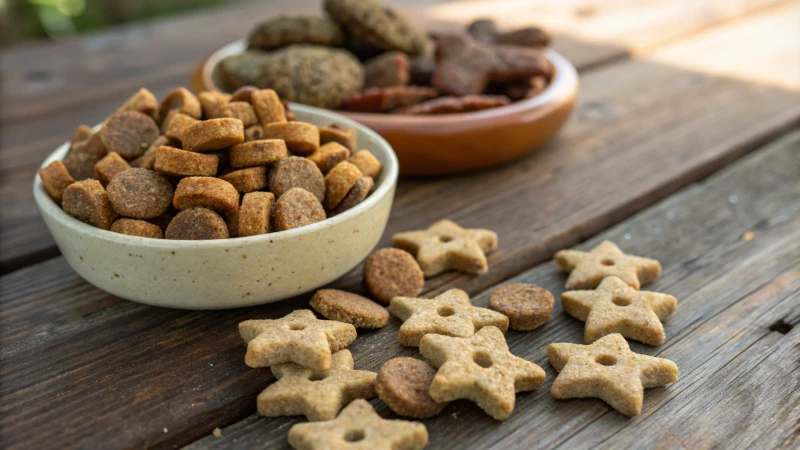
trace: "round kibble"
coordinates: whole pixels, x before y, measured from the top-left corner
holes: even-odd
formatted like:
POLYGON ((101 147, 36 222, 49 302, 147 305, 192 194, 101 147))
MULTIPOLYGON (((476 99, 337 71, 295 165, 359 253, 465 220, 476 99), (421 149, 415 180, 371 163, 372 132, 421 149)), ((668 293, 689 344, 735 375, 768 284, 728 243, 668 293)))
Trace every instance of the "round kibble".
POLYGON ((97 227, 108 230, 113 222, 118 216, 112 205, 106 192, 98 180, 91 179, 80 181, 71 184, 64 190, 62 204, 64 211, 73 217, 84 222, 97 227))
POLYGON ((232 184, 239 193, 247 193, 260 190, 267 186, 267 168, 262 166, 257 167, 251 167, 234 171, 221 176, 220 178, 232 184))
POLYGON ((258 124, 258 120, 254 108, 249 102, 237 101, 235 102, 230 102, 221 110, 221 117, 225 117, 238 119, 242 121, 243 126, 247 127, 253 125, 258 124))
POLYGON ((365 176, 376 178, 379 174, 381 170, 381 164, 368 150, 362 150, 355 153, 348 161, 358 167, 365 176))
POLYGON ((163 146, 158 148, 155 152, 153 167, 156 171, 173 176, 215 176, 218 170, 219 160, 217 156, 213 155, 209 155, 186 151, 167 146, 163 146))
POLYGON ((509 319, 509 324, 512 329, 520 331, 527 331, 532 330, 544 324, 550 319, 554 303, 553 295, 546 290, 536 286, 518 283, 508 285, 495 289, 489 296, 488 308, 506 315, 509 319))
POLYGON ((169 207, 173 197, 172 185, 163 175, 147 169, 133 168, 116 175, 109 183, 107 189, 109 198, 115 210, 122 216, 139 219, 151 219, 163 214, 169 207))
POLYGON ((389 360, 382 366, 377 375, 375 388, 380 399, 385 403, 397 414, 401 416, 422 419, 428 418, 438 415, 448 404, 434 401, 429 394, 430 387, 437 371, 432 367, 423 361, 408 357, 400 357, 389 360))
POLYGON ((155 121, 149 116, 136 111, 122 111, 114 114, 105 123, 101 136, 102 141, 108 151, 117 153, 125 159, 132 159, 142 155, 150 145, 160 134, 159 128, 155 121))
POLYGON ((353 293, 332 289, 323 289, 316 292, 310 303, 311 307, 327 319, 334 320, 351 324, 357 328, 381 328, 387 324, 389 315, 385 308, 367 298, 353 293))
POLYGON ((317 197, 313 194, 301 188, 292 188, 280 196, 274 207, 273 212, 274 219, 273 223, 276 230, 281 231, 297 228, 325 220, 326 216, 325 212, 317 197))
POLYGON ((340 202, 338 206, 330 211, 330 216, 338 215, 348 210, 362 202, 369 194, 374 184, 373 178, 365 176, 357 180, 344 199, 340 202))
POLYGON ((270 223, 271 213, 274 202, 274 194, 267 192, 252 192, 244 195, 242 201, 239 212, 238 231, 238 236, 243 237, 270 233, 270 223))
POLYGON ((239 119, 225 118, 219 118, 202 121, 184 128, 182 133, 181 140, 184 149, 197 152, 219 150, 244 142, 244 128, 242 123, 239 119))
POLYGON ((264 139, 280 139, 284 140, 288 149, 294 153, 302 156, 306 156, 311 154, 319 148, 319 132, 317 127, 309 123, 292 121, 294 122, 279 122, 264 124, 262 123, 264 131, 264 139))
POLYGON ((117 152, 110 152, 97 163, 94 168, 96 177, 104 186, 107 186, 111 179, 118 174, 132 168, 117 152))
POLYGON ((324 178, 326 192, 323 206, 327 209, 334 209, 344 198, 359 178, 363 176, 362 172, 354 165, 344 161, 336 165, 324 178))
POLYGON ((375 252, 368 257, 365 263, 363 275, 363 281, 366 288, 373 298, 388 305, 393 297, 416 297, 422 292, 424 285, 424 275, 415 258, 408 252, 395 248, 384 248, 375 252))
POLYGON ((198 207, 188 209, 180 212, 174 217, 167 228, 165 235, 166 239, 187 240, 197 240, 224 239, 229 237, 227 225, 220 215, 215 212, 205 208, 198 207))
POLYGON ((296 188, 301 188, 311 193, 321 202, 325 199, 325 185, 324 178, 318 167, 311 161, 305 158, 299 157, 290 157, 274 164, 273 169, 270 171, 269 182, 270 191, 278 198, 291 189, 296 188))
POLYGON ((326 174, 334 167, 341 162, 346 160, 350 155, 350 151, 344 146, 336 142, 330 142, 320 146, 319 149, 309 156, 307 158, 316 164, 322 173, 326 174))
POLYGON ((199 120, 202 116, 202 107, 197 97, 185 88, 178 88, 168 93, 163 99, 159 108, 159 117, 163 120, 171 110, 177 110, 181 113, 188 115, 199 120))
POLYGON ((189 177, 181 180, 177 185, 173 201, 175 208, 182 210, 198 207, 207 208, 216 211, 226 217, 232 217, 238 214, 239 206, 239 193, 232 184, 222 179, 210 177, 189 177))
POLYGON ((159 239, 163 239, 163 233, 160 227, 154 224, 142 220, 123 218, 119 218, 111 226, 110 230, 118 233, 135 236, 159 239))
POLYGON ((288 157, 288 150, 284 141, 277 139, 269 139, 265 140, 258 140, 241 143, 230 148, 230 165, 234 168, 241 168, 257 166, 262 166, 275 163, 288 157))
POLYGON ((75 181, 69 173, 63 162, 57 160, 38 170, 39 175, 46 192, 50 195, 52 199, 58 203, 62 202, 64 190, 75 181))

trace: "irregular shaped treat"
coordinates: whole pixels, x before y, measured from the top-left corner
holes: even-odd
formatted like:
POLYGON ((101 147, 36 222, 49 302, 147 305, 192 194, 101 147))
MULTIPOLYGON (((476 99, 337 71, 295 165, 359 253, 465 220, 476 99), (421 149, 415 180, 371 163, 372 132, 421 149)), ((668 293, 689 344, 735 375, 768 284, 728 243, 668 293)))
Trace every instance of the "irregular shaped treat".
POLYGON ((91 138, 94 133, 91 127, 84 124, 80 124, 76 129, 71 139, 71 146, 79 142, 86 141, 91 138))
POLYGON ((239 212, 238 232, 238 236, 243 237, 270 233, 270 223, 271 213, 274 202, 274 194, 267 192, 252 192, 244 195, 242 201, 239 212))
POLYGON ((203 113, 205 119, 211 119, 225 117, 223 114, 223 110, 230 101, 232 95, 215 91, 205 91, 198 94, 197 98, 201 105, 203 113))
POLYGON ((460 113, 476 111, 494 108, 507 105, 511 103, 510 99, 506 96, 488 95, 468 95, 466 96, 445 96, 426 101, 397 111, 398 114, 419 115, 428 115, 460 113))
POLYGON ((317 151, 306 157, 310 160, 315 163, 323 174, 327 173, 335 166, 339 163, 345 160, 350 156, 350 152, 347 148, 336 142, 331 142, 320 146, 317 151))
POLYGON ((285 141, 278 139, 265 139, 246 142, 233 146, 230 150, 230 165, 234 168, 239 168, 269 165, 288 158, 288 150, 285 141))
POLYGON ((484 43, 491 44, 511 45, 531 47, 547 47, 551 41, 550 35, 542 29, 537 27, 527 27, 505 32, 500 32, 497 27, 494 21, 489 19, 479 19, 470 24, 467 28, 467 32, 476 40, 484 43))
POLYGON ((494 290, 490 295, 488 303, 488 308, 501 313, 509 318, 510 328, 519 331, 527 331, 532 330, 546 323, 550 318, 554 304, 554 300, 551 293, 539 287, 527 284, 517 283, 500 287, 494 290))
POLYGON ((278 122, 286 122, 285 106, 275 91, 271 89, 262 89, 251 93, 251 102, 258 118, 262 126, 278 122))
POLYGON ((131 168, 115 176, 109 183, 107 187, 108 196, 115 211, 122 216, 139 219, 149 219, 154 218, 162 214, 168 209, 173 198, 173 192, 172 185, 163 175, 147 169, 131 168))
POLYGON ((110 230, 118 233, 127 235, 159 239, 163 239, 163 233, 161 228, 154 224, 141 220, 125 218, 119 218, 111 225, 110 230))
POLYGON ((228 228, 225 222, 220 215, 213 211, 202 207, 196 207, 181 211, 173 218, 166 230, 165 235, 165 239, 186 240, 200 240, 223 239, 229 238, 228 228))
POLYGON ((380 162, 367 150, 360 150, 350 157, 348 161, 349 162, 359 168, 364 175, 369 177, 376 178, 380 173, 382 166, 380 162))
POLYGON ((296 154, 303 156, 310 155, 319 148, 319 135, 317 127, 308 122, 292 122, 270 123, 263 127, 264 139, 282 139, 290 151, 296 154))
POLYGON ((156 149, 153 168, 158 172, 173 176, 213 176, 217 174, 219 161, 218 156, 196 153, 165 146, 156 149))
POLYGON ((166 118, 169 111, 174 110, 187 115, 196 119, 201 119, 202 115, 202 107, 197 97, 184 87, 177 88, 170 92, 163 98, 159 107, 159 117, 163 120, 166 118))
POLYGON ((297 228, 314 223, 319 222, 326 219, 325 212, 321 204, 315 195, 301 188, 293 188, 280 196, 273 209, 273 221, 276 231, 282 231, 297 228))
POLYGON ((154 140, 159 136, 160 132, 157 124, 151 117, 136 111, 122 111, 114 114, 105 122, 101 136, 104 146, 111 152, 115 152, 126 159, 132 159, 142 155, 154 140))
POLYGON ((248 47, 268 50, 294 44, 314 44, 324 46, 341 46, 345 44, 346 36, 337 23, 327 18, 308 14, 288 14, 274 17, 256 25, 250 33, 248 39, 248 47))
POLYGON ((253 125, 245 128, 245 142, 249 142, 257 140, 262 140, 264 135, 264 131, 262 125, 253 125))
POLYGON ((185 114, 181 113, 176 110, 173 110, 169 112, 167 117, 163 119, 162 126, 163 132, 165 137, 172 140, 181 141, 183 137, 183 131, 187 128, 201 122, 201 121, 185 114))
POLYGON ((324 178, 318 167, 311 161, 305 158, 293 156, 275 163, 269 175, 269 190, 279 198, 290 189, 299 187, 311 193, 321 202, 324 200, 326 192, 324 178))
POLYGON ((324 178, 326 193, 324 198, 323 205, 326 209, 331 209, 336 207, 348 193, 357 180, 363 176, 362 172, 354 165, 348 162, 344 161, 336 165, 324 178))
POLYGON ((385 88, 370 88, 346 98, 342 102, 340 109, 361 112, 388 112, 398 108, 408 107, 436 97, 439 95, 436 89, 429 87, 407 86, 397 86, 385 88))
POLYGON ((371 254, 365 262, 363 273, 363 284, 372 297, 381 302, 387 304, 395 297, 417 297, 422 291, 424 287, 424 276, 422 271, 413 256, 404 250, 393 248, 383 248, 371 254))
POLYGON ((220 61, 217 67, 225 86, 230 90, 234 90, 246 86, 258 86, 259 80, 262 75, 263 69, 269 62, 270 58, 270 54, 259 50, 245 50, 244 52, 226 57, 220 61))
POLYGON ((108 230, 113 222, 118 216, 112 205, 106 192, 98 181, 93 179, 79 181, 71 184, 64 189, 62 201, 62 206, 65 212, 75 218, 91 225, 108 230))
POLYGON ((346 147, 352 152, 356 150, 356 141, 357 137, 354 129, 342 126, 336 123, 330 125, 325 127, 319 127, 319 132, 320 146, 332 142, 336 142, 346 147))
POLYGON ((227 118, 220 118, 202 121, 190 126, 184 128, 181 139, 184 149, 197 152, 217 150, 222 149, 244 142, 244 129, 241 121, 237 119, 227 118))
POLYGON ((225 180, 235 187, 238 192, 245 193, 257 191, 266 187, 268 183, 266 167, 260 166, 255 167, 251 167, 234 171, 221 176, 220 179, 225 180))
POLYGON ((103 186, 107 186, 110 181, 114 176, 131 168, 131 167, 120 155, 115 152, 110 152, 95 165, 95 172, 96 178, 100 181, 103 186))
POLYGON ((210 177, 188 177, 180 180, 175 191, 173 202, 175 208, 182 210, 197 207, 207 208, 218 212, 227 218, 238 214, 239 208, 239 194, 233 185, 222 179, 210 177))
POLYGON ((310 306, 325 318, 351 324, 357 328, 381 328, 387 324, 389 317, 388 312, 382 307, 368 298, 349 292, 333 289, 323 289, 316 292, 310 302, 310 306))
POLYGON ((95 177, 94 167, 99 160, 107 153, 104 146, 101 146, 102 154, 90 150, 89 142, 98 138, 91 137, 88 141, 81 141, 74 144, 62 161, 69 173, 76 181, 80 181, 86 179, 95 177))
POLYGON ((143 155, 130 161, 129 163, 131 167, 143 168, 153 170, 155 161, 156 152, 159 147, 164 146, 170 146, 179 145, 179 143, 175 143, 165 136, 161 135, 152 142, 150 146, 143 155))
POLYGON ((131 96, 117 111, 134 111, 142 113, 151 117, 155 120, 158 120, 159 104, 154 94, 146 88, 142 88, 131 96))
POLYGON ((258 123, 258 118, 253 107, 250 103, 242 101, 231 101, 221 110, 221 117, 233 118, 242 121, 244 128, 258 123))
POLYGON ((398 50, 411 55, 415 55, 423 52, 427 43, 427 38, 424 30, 415 25, 403 15, 384 5, 379 0, 325 0, 324 5, 326 12, 349 32, 376 47, 386 50, 398 50))
POLYGON ((374 184, 372 177, 363 177, 356 181, 356 182, 345 197, 339 204, 337 207, 329 211, 329 217, 331 217, 342 213, 350 209, 363 201, 369 194, 374 184))
POLYGON ((44 167, 39 169, 38 172, 44 187, 49 196, 55 201, 60 204, 62 201, 64 190, 75 181, 69 173, 62 161, 56 160, 44 167))
POLYGON ((447 402, 438 402, 432 399, 429 393, 432 382, 437 371, 425 362, 414 358, 406 357, 392 358, 383 365, 376 376, 375 389, 380 399, 385 403, 397 414, 401 416, 423 419, 436 416, 447 406, 447 402))
POLYGON ((661 266, 659 262, 652 259, 628 255, 622 252, 617 245, 610 241, 604 241, 589 252, 573 250, 563 250, 556 253, 553 257, 562 269, 571 273, 566 283, 566 288, 571 290, 578 289, 595 289, 605 277, 616 276, 635 289, 653 282, 659 278, 661 273, 661 266))
POLYGON ((410 77, 408 63, 408 56, 404 53, 395 51, 384 53, 371 59, 365 63, 364 67, 365 77, 364 88, 376 87, 380 88, 384 87, 401 86, 407 85, 410 77))

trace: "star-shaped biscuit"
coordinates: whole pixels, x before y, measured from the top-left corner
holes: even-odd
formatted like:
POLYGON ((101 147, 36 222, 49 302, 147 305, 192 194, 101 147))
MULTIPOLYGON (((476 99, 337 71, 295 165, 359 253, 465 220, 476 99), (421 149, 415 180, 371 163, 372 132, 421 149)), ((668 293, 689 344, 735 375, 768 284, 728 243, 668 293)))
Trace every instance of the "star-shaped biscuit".
POLYGON ((658 387, 678 380, 678 368, 673 362, 666 359, 637 354, 631 351, 627 341, 619 334, 612 334, 602 338, 590 345, 584 345, 565 343, 554 343, 549 345, 547 350, 549 361, 559 373, 551 388, 551 395, 558 399, 583 398, 593 397, 602 399, 622 414, 633 416, 641 412, 644 388, 658 387))
POLYGON ((422 423, 402 420, 387 420, 380 417, 366 400, 357 399, 344 408, 336 419, 322 422, 298 423, 291 428, 288 435, 289 444, 296 450, 343 450, 357 448, 373 450, 419 450, 425 447, 428 441, 427 429, 422 423))
POLYGON ((566 313, 585 322, 585 342, 589 344, 604 336, 615 333, 621 333, 624 337, 652 345, 662 345, 665 339, 664 327, 661 321, 671 314, 677 308, 677 300, 672 296, 655 292, 637 291, 617 277, 608 277, 603 280, 595 290, 566 291, 561 296, 562 305, 566 313))
POLYGON ((484 229, 464 229, 450 220, 442 220, 434 224, 426 230, 414 231, 395 234, 393 238, 394 245, 415 255, 425 277, 431 277, 451 269, 471 274, 482 274, 488 270, 487 262, 485 254, 496 249, 498 240, 497 234, 492 231, 484 229))
POLYGON ((340 350, 332 355, 331 369, 326 371, 315 370, 293 363, 276 364, 271 367, 272 372, 278 380, 259 394, 257 401, 259 415, 269 417, 303 415, 310 421, 332 420, 341 408, 355 399, 361 398, 370 399, 376 397, 375 386, 376 373, 367 371, 355 370, 352 355, 348 350, 340 350))
POLYGON ((318 320, 311 310, 297 310, 280 319, 274 320, 247 320, 239 324, 240 336, 248 343, 245 363, 251 367, 266 367, 281 363, 292 362, 318 370, 329 370, 331 366, 331 354, 350 345, 355 339, 357 334, 353 325, 330 320, 318 320))
POLYGON ((434 366, 439 368, 430 388, 430 396, 439 403, 465 398, 475 402, 488 414, 497 420, 506 420, 514 409, 516 392, 534 390, 542 384, 545 378, 545 372, 536 364, 511 354, 502 332, 497 327, 485 327, 469 338, 461 338, 432 334, 425 335, 420 344, 420 351, 434 366))
POLYGON ((554 258, 561 268, 566 271, 571 272, 566 283, 566 289, 594 289, 605 277, 616 276, 635 289, 653 282, 658 279, 661 273, 661 264, 656 260, 640 257, 627 255, 621 251, 617 245, 609 241, 604 241, 589 252, 574 250, 563 250, 556 253, 554 258))
POLYGON ((401 297, 396 297, 391 300, 390 307, 390 313, 404 322, 400 328, 398 335, 398 342, 403 345, 417 347, 424 335, 431 333, 460 337, 470 337, 478 330, 487 326, 494 326, 506 333, 508 326, 508 319, 505 315, 489 309, 473 306, 467 293, 458 289, 451 289, 432 299, 401 297))

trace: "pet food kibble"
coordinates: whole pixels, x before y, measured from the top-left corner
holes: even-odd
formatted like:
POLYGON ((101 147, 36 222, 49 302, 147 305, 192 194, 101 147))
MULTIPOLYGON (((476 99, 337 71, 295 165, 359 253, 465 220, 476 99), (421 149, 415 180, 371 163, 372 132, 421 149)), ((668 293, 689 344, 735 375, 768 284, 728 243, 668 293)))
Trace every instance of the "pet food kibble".
POLYGON ((228 103, 221 111, 221 117, 225 117, 238 119, 242 121, 243 126, 247 127, 253 125, 258 124, 258 118, 253 107, 250 103, 242 101, 228 103))
POLYGON ((230 150, 230 165, 234 168, 240 168, 256 166, 262 166, 275 163, 288 157, 288 152, 285 142, 279 139, 268 139, 247 142, 233 146, 230 150))
POLYGON ((131 96, 117 111, 134 111, 142 113, 151 117, 155 120, 158 120, 158 114, 159 104, 156 98, 152 92, 145 88, 142 88, 131 96))
POLYGON ((162 126, 165 137, 172 140, 181 141, 184 129, 201 122, 199 120, 174 110, 169 113, 168 117, 164 119, 162 126))
POLYGON ((167 228, 165 235, 166 239, 189 240, 199 240, 224 239, 229 237, 228 227, 220 215, 213 211, 202 207, 196 207, 179 212, 172 220, 167 228))
POLYGON ((219 161, 217 156, 197 153, 178 149, 166 146, 162 146, 155 151, 154 170, 168 175, 177 176, 214 176, 217 172, 219 161))
POLYGON ((219 150, 244 142, 244 129, 241 121, 237 119, 227 118, 221 118, 202 121, 188 127, 184 128, 181 139, 184 149, 197 152, 219 150))
POLYGON ((332 124, 328 126, 319 128, 319 132, 320 146, 332 142, 336 142, 346 147, 352 152, 354 152, 356 148, 356 132, 351 128, 343 127, 337 124, 332 124))
POLYGON ((150 145, 159 135, 160 131, 156 123, 151 117, 136 111, 123 111, 114 114, 107 120, 101 134, 102 141, 108 151, 117 153, 125 159, 132 159, 142 155, 150 145))
POLYGON ((357 328, 380 328, 388 324, 389 314, 385 309, 376 303, 369 299, 353 293, 334 289, 323 289, 316 292, 310 302, 310 306, 324 317, 329 319, 352 324, 357 328))
POLYGON ((539 287, 527 284, 518 283, 507 285, 496 289, 489 295, 488 308, 506 315, 509 319, 510 328, 519 331, 527 331, 532 330, 544 324, 550 319, 554 303, 553 295, 546 290, 539 287))
POLYGON ((329 216, 332 216, 340 214, 350 209, 363 201, 369 194, 374 184, 373 178, 365 176, 356 181, 356 182, 345 197, 336 208, 329 211, 329 216))
POLYGON ((424 277, 422 271, 414 257, 406 251, 394 248, 383 248, 370 255, 365 262, 363 274, 363 281, 366 288, 372 297, 381 302, 387 304, 395 297, 416 297, 422 292, 424 285, 424 277))
POLYGON ((204 116, 207 119, 211 119, 223 117, 223 111, 230 100, 231 96, 230 94, 223 93, 215 91, 205 91, 200 93, 197 97, 201 105, 204 116))
POLYGON ((344 146, 336 142, 331 142, 324 145, 321 145, 318 150, 311 154, 308 159, 315 163, 323 174, 327 173, 335 166, 339 163, 347 159, 350 155, 350 151, 344 146))
POLYGON ((262 126, 272 123, 287 122, 284 106, 275 91, 271 89, 265 89, 256 91, 251 93, 250 101, 262 126))
POLYGON ((108 196, 115 210, 122 216, 139 219, 150 219, 161 215, 169 208, 173 195, 172 185, 163 175, 151 170, 136 168, 132 168, 117 175, 110 181, 107 188, 108 196))
POLYGON ((259 90, 257 87, 251 85, 247 85, 239 88, 234 91, 230 100, 232 102, 243 102, 252 103, 251 97, 253 93, 259 90))
POLYGON ((245 128, 245 142, 248 142, 256 140, 262 140, 264 135, 264 131, 262 125, 253 125, 245 128))
POLYGON ((111 225, 110 230, 118 233, 135 236, 159 239, 163 239, 163 233, 160 227, 154 224, 141 220, 125 218, 119 218, 111 225))
POLYGON ((376 178, 380 173, 382 167, 380 162, 367 150, 360 150, 350 157, 348 161, 349 162, 359 168, 360 171, 366 176, 376 178))
POLYGON ((262 189, 268 185, 266 167, 260 166, 237 170, 220 176, 220 179, 225 180, 235 187, 238 192, 245 193, 257 191, 262 189))
POLYGON ((319 148, 319 133, 317 127, 309 123, 296 122, 287 122, 271 123, 264 126, 264 139, 280 139, 284 140, 289 150, 296 154, 303 156, 310 155, 319 148))
POLYGON ((325 197, 325 185, 324 178, 318 167, 312 162, 305 158, 293 156, 275 163, 269 177, 269 190, 279 198, 286 192, 293 188, 299 187, 311 193, 321 202, 325 197))
POLYGON ((154 166, 156 151, 160 146, 168 146, 172 142, 164 135, 157 137, 143 155, 130 161, 130 166, 133 167, 143 168, 152 170, 154 166))
POLYGON ((64 158, 63 162, 69 173, 76 181, 80 181, 86 179, 94 177, 94 165, 105 155, 97 155, 89 150, 88 141, 82 141, 74 144, 71 149, 64 158))
POLYGON ((94 170, 95 170, 96 178, 105 186, 107 186, 111 179, 118 174, 132 168, 120 155, 115 152, 110 152, 96 164, 94 170))
POLYGON ((301 188, 292 188, 281 196, 276 203, 273 211, 274 219, 274 224, 277 231, 282 231, 292 229, 319 222, 326 219, 325 212, 321 204, 315 195, 301 188))
POLYGON ((348 162, 343 161, 336 165, 324 178, 326 192, 323 205, 327 209, 331 209, 336 207, 344 198, 353 186, 357 180, 363 176, 362 172, 354 165, 348 162))
POLYGON ((93 179, 88 179, 70 184, 63 192, 62 206, 65 212, 75 218, 91 225, 108 230, 118 215, 112 206, 108 195, 99 182, 93 179))
POLYGON ((398 357, 390 360, 383 364, 377 375, 375 388, 380 399, 385 403, 397 414, 401 416, 424 419, 438 415, 447 406, 446 402, 437 402, 431 398, 429 392, 432 382, 437 371, 425 362, 414 358, 406 357, 398 357))
POLYGON ((86 141, 91 138, 94 133, 91 127, 84 124, 77 127, 71 139, 71 144, 76 144, 74 143, 86 141))
POLYGON ((68 171, 64 164, 60 161, 56 160, 44 167, 39 169, 38 172, 45 190, 52 199, 58 203, 62 202, 64 190, 75 181, 68 171))
POLYGON ((188 90, 182 87, 174 90, 169 93, 163 98, 159 108, 159 117, 163 120, 171 110, 177 110, 181 113, 188 115, 196 119, 202 118, 202 107, 197 97, 188 90))
POLYGON ((244 195, 242 201, 239 212, 238 231, 238 236, 243 237, 270 233, 270 221, 272 209, 274 202, 274 194, 267 192, 252 192, 244 195))
POLYGON ((174 206, 180 210, 198 207, 208 208, 218 212, 227 218, 236 215, 239 209, 239 194, 234 186, 222 179, 210 177, 187 177, 178 182, 173 201, 174 206))
POLYGON ((109 151, 102 139, 102 135, 105 130, 105 126, 92 135, 86 142, 86 151, 91 154, 95 155, 99 158, 106 155, 109 151))

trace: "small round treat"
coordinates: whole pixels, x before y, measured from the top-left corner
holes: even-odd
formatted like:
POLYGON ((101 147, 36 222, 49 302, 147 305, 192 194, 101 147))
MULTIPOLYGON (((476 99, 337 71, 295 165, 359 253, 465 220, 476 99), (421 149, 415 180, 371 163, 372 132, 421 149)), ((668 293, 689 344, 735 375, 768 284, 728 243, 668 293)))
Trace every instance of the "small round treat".
POLYGON ((244 101, 242 102, 252 103, 251 98, 253 93, 259 90, 258 88, 252 85, 247 85, 238 88, 234 91, 231 98, 231 102, 244 101))
POLYGON ((262 89, 252 93, 250 99, 256 114, 262 126, 272 123, 287 121, 286 114, 286 108, 276 92, 271 89, 262 89))
POLYGON ((362 172, 354 165, 348 162, 344 161, 338 164, 326 175, 324 179, 326 190, 326 194, 322 205, 327 209, 335 208, 344 198, 353 186, 357 180, 363 176, 362 172))
POLYGON ((97 163, 94 168, 96 177, 104 186, 107 186, 111 179, 118 174, 132 168, 117 152, 110 152, 97 163))
POLYGON ((163 119, 162 125, 162 129, 165 137, 172 140, 181 141, 184 129, 200 122, 201 121, 188 115, 178 112, 178 110, 173 110, 168 113, 167 117, 163 119))
POLYGON ((338 24, 327 18, 308 14, 293 14, 274 17, 258 24, 251 32, 248 38, 248 48, 259 48, 267 50, 293 44, 314 44, 326 46, 342 46, 345 42, 345 36, 338 24))
POLYGON ((260 50, 245 50, 244 52, 229 56, 221 60, 218 66, 218 70, 225 85, 230 90, 237 89, 244 86, 257 85, 265 66, 270 61, 271 53, 267 53, 260 50))
POLYGON ((297 228, 325 220, 326 218, 325 212, 321 204, 315 195, 301 188, 292 188, 283 194, 278 200, 273 209, 274 224, 276 231, 282 231, 297 228))
POLYGON ((554 299, 551 293, 546 290, 536 286, 520 283, 503 286, 494 290, 489 296, 488 308, 501 313, 509 318, 509 324, 512 329, 520 331, 527 331, 532 330, 544 324, 550 319, 554 303, 554 299))
POLYGON ((181 139, 184 149, 197 152, 220 150, 244 142, 244 128, 242 123, 239 119, 225 118, 219 118, 202 121, 190 126, 184 128, 181 139))
POLYGON ((315 163, 323 174, 328 173, 334 166, 347 159, 350 155, 350 150, 337 142, 330 142, 324 145, 321 145, 317 151, 307 157, 310 160, 315 163))
POLYGON ((270 232, 270 223, 271 213, 274 202, 274 194, 267 192, 252 192, 244 195, 239 211, 238 232, 238 236, 241 237, 265 234, 270 232))
POLYGON ((279 198, 286 192, 293 188, 299 187, 315 195, 319 202, 322 202, 325 197, 325 185, 324 178, 318 167, 311 161, 305 158, 293 156, 275 163, 269 175, 269 190, 279 198))
POLYGON ((112 205, 106 192, 98 181, 93 179, 88 179, 70 184, 64 191, 63 196, 62 204, 64 211, 73 217, 84 222, 97 227, 108 230, 113 222, 118 216, 112 205))
POLYGON ((373 46, 386 50, 399 50, 412 56, 423 52, 427 43, 425 31, 415 25, 404 16, 387 7, 377 0, 325 0, 324 7, 327 13, 349 32, 365 41, 373 46))
POLYGON ((395 248, 384 248, 378 250, 369 256, 364 264, 363 281, 366 288, 373 298, 388 305, 393 297, 417 297, 422 291, 424 287, 424 275, 415 258, 409 253, 403 250, 395 248))
POLYGON ((163 98, 159 107, 159 116, 163 121, 171 110, 177 110, 182 113, 197 119, 201 119, 202 115, 202 107, 197 97, 185 88, 180 87, 170 92, 163 98))
POLYGON ((176 209, 183 210, 198 207, 208 208, 218 212, 227 218, 236 215, 239 209, 239 193, 232 184, 222 179, 211 177, 188 177, 180 180, 175 191, 173 202, 176 209))
POLYGON ((219 178, 228 182, 240 193, 246 193, 260 190, 267 186, 267 168, 262 166, 251 167, 234 171, 221 176, 219 178))
POLYGON ((211 119, 225 117, 223 115, 223 111, 230 101, 231 95, 229 94, 216 91, 203 91, 197 95, 198 100, 201 104, 203 114, 206 119, 211 119))
POLYGON ((205 208, 199 207, 188 209, 180 212, 174 217, 167 228, 165 235, 165 239, 188 240, 196 240, 225 239, 229 237, 228 229, 224 220, 215 212, 205 208))
POLYGON ((345 197, 339 204, 337 207, 328 212, 331 217, 342 213, 350 209, 363 201, 369 194, 374 184, 373 178, 369 177, 363 177, 356 181, 356 182, 345 197))
POLYGON ((46 191, 51 197, 55 201, 60 204, 62 202, 64 190, 75 181, 69 173, 66 167, 61 161, 55 160, 46 166, 38 170, 42 183, 46 191))
POLYGON ((357 328, 381 328, 388 323, 389 315, 386 309, 369 299, 356 294, 334 289, 323 289, 316 292, 310 302, 311 307, 327 319, 334 320, 351 324, 357 328))
POLYGON ((348 161, 358 167, 365 176, 376 178, 380 173, 382 167, 380 162, 367 150, 360 150, 350 157, 348 161))
POLYGON ((264 139, 282 139, 285 143, 288 149, 294 153, 302 156, 306 156, 311 154, 319 148, 319 133, 317 127, 309 123, 292 121, 293 122, 274 122, 263 126, 264 134, 264 139))
POLYGON ((241 168, 268 165, 287 158, 288 156, 288 150, 284 141, 279 139, 267 139, 247 142, 233 146, 230 150, 230 165, 234 168, 241 168))
POLYGON ((106 121, 101 136, 102 141, 108 151, 117 153, 125 159, 132 159, 142 155, 150 145, 160 134, 159 128, 155 121, 150 116, 134 111, 122 111, 114 114, 106 121))
POLYGON ((221 117, 233 118, 241 120, 244 127, 247 127, 259 123, 258 118, 253 107, 250 103, 242 101, 231 101, 224 106, 221 112, 221 117))
POLYGON ((428 418, 438 415, 446 407, 448 403, 439 403, 432 399, 429 393, 432 382, 438 371, 423 361, 408 357, 400 357, 386 361, 377 374, 375 388, 380 399, 385 403, 397 414, 401 416, 422 419, 428 418))
POLYGON ((158 148, 155 152, 153 167, 156 171, 173 176, 213 176, 217 174, 219 162, 219 158, 214 155, 203 154, 182 150, 167 146, 163 146, 158 148))
POLYGON ((336 142, 348 148, 351 152, 355 152, 357 139, 355 130, 351 128, 346 128, 335 123, 325 127, 319 127, 320 146, 332 142, 336 142))
POLYGON ((146 88, 142 88, 131 96, 117 111, 136 111, 149 116, 156 120, 158 119, 158 112, 159 104, 154 94, 146 88))
POLYGON ((142 220, 123 218, 118 218, 111 226, 110 231, 128 235, 135 236, 159 239, 163 239, 163 233, 160 227, 154 224, 142 220))
POLYGON ((122 216, 139 219, 152 219, 164 213, 169 207, 173 197, 172 185, 164 176, 152 170, 136 168, 132 168, 115 176, 109 183, 107 187, 108 196, 115 210, 122 216))

